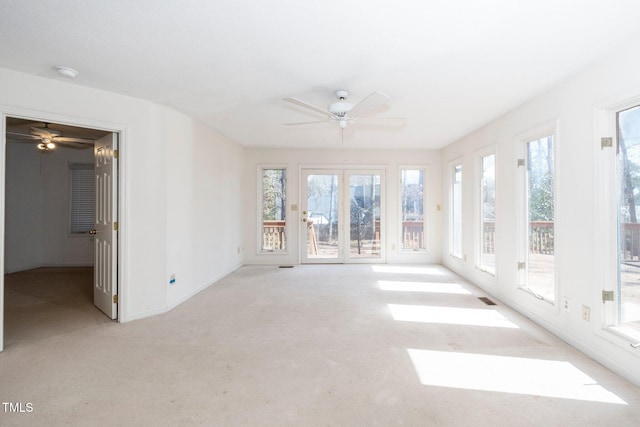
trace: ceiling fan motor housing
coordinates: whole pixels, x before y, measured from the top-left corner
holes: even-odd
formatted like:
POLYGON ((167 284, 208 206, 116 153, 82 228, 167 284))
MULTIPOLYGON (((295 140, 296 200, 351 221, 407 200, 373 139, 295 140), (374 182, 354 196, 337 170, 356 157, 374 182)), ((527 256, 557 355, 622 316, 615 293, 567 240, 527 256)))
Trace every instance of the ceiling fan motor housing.
POLYGON ((345 101, 349 94, 348 90, 336 90, 335 94, 339 99, 339 101, 333 103, 328 106, 328 111, 335 115, 339 117, 344 117, 353 107, 353 105, 345 101))

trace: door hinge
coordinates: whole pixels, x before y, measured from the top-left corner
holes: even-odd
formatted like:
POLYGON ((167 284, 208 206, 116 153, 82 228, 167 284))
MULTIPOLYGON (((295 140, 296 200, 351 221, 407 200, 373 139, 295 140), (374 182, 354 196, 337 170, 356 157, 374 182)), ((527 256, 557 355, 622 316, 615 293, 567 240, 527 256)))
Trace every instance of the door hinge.
POLYGON ((525 262, 518 262, 517 265, 517 269, 519 270, 523 270, 527 267, 526 266, 525 262))
POLYGON ((119 155, 119 150, 115 149, 117 150, 114 150, 113 155, 115 159, 118 159, 119 155))
POLYGON ((114 231, 118 231, 118 223, 117 221, 113 223, 113 227, 114 231))
POLYGON ((601 149, 607 148, 611 148, 613 145, 613 138, 611 137, 602 137, 601 140, 601 149))
POLYGON ((118 295, 116 294, 117 295, 113 295, 113 303, 116 304, 118 303, 118 295))
POLYGON ((525 159, 517 159, 517 165, 518 167, 522 167, 525 166, 525 159))
POLYGON ((602 294, 602 299, 603 303, 607 301, 614 301, 614 291, 604 291, 603 289, 602 294))

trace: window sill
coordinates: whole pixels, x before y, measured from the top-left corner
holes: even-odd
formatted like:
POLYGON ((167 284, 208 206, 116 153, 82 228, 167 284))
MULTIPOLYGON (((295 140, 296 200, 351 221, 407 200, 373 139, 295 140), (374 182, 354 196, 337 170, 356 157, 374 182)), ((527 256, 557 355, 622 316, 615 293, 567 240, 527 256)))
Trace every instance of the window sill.
POLYGON ((495 270, 492 270, 482 266, 477 265, 475 268, 480 271, 489 275, 495 278, 496 277, 495 270))
POLYGON ((596 331, 596 335, 601 337, 634 355, 640 357, 640 339, 626 332, 624 328, 609 326, 611 327, 604 327, 596 331))
POLYGON ((288 251, 284 250, 259 250, 257 253, 257 255, 288 255, 288 251))

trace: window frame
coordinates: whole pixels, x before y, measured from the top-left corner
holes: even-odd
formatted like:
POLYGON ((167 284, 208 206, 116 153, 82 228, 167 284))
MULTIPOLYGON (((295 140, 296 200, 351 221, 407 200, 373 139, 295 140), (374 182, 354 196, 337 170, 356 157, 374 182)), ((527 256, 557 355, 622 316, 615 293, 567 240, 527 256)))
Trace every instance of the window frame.
POLYGON ((601 244, 596 252, 597 258, 603 262, 596 263, 596 275, 601 285, 597 293, 593 295, 592 310, 593 327, 595 333, 636 356, 640 356, 639 340, 638 333, 632 333, 618 323, 619 307, 620 302, 618 273, 619 267, 618 228, 619 216, 618 193, 617 189, 618 181, 617 152, 619 143, 618 138, 618 113, 640 105, 640 94, 623 100, 619 100, 595 107, 596 137, 593 145, 597 168, 596 173, 595 190, 599 208, 597 212, 597 235, 601 244), (614 291, 614 301, 603 301, 601 291, 614 291), (612 147, 603 147, 601 137, 612 137, 612 147), (617 191, 609 191, 613 187, 617 191))
POLYGON ((266 164, 257 166, 257 228, 256 233, 257 239, 256 246, 257 254, 268 255, 285 255, 289 253, 289 248, 290 244, 289 237, 290 236, 289 229, 290 226, 288 218, 290 213, 288 204, 289 192, 289 172, 286 165, 278 164, 266 164), (263 239, 264 235, 263 228, 263 213, 264 191, 263 178, 265 170, 285 170, 285 218, 284 235, 285 240, 284 249, 263 249, 263 239))
POLYGON ((449 221, 449 237, 448 241, 449 245, 448 250, 449 255, 454 259, 462 261, 464 260, 464 251, 463 247, 464 243, 463 223, 462 218, 464 205, 463 200, 464 166, 463 157, 460 157, 449 162, 448 166, 449 172, 449 210, 448 215, 449 221), (456 172, 456 167, 460 167, 461 176, 460 183, 460 253, 456 254, 454 251, 455 244, 454 240, 455 218, 455 202, 454 198, 455 194, 456 172))
POLYGON ((522 269, 516 264, 517 278, 517 289, 521 290, 533 297, 537 301, 544 302, 543 306, 555 312, 559 312, 560 302, 560 293, 559 272, 561 263, 558 254, 557 243, 561 241, 561 232, 556 225, 559 214, 558 198, 559 176, 558 142, 560 141, 558 120, 552 120, 516 137, 517 142, 516 157, 517 191, 517 246, 518 264, 524 262, 526 266, 522 269), (553 136, 553 178, 554 200, 554 249, 553 300, 544 297, 528 286, 527 277, 529 266, 529 235, 528 212, 528 200, 529 196, 527 170, 528 166, 527 151, 527 144, 550 136, 553 136), (519 160, 524 160, 524 165, 520 165, 519 160))
MULTIPOLYGON (((475 153, 475 207, 474 211, 475 235, 475 246, 476 250, 475 263, 475 268, 495 278, 498 262, 498 258, 495 254, 495 236, 494 239, 494 262, 493 271, 482 264, 483 256, 483 246, 484 236, 483 231, 484 227, 483 208, 483 161, 485 157, 494 156, 494 190, 496 194, 496 212, 497 210, 497 189, 498 185, 497 180, 497 162, 496 145, 492 145, 483 149, 479 150, 475 153)), ((497 224, 497 213, 493 213, 496 217, 494 221, 494 234, 496 234, 497 224)))
POLYGON ((429 171, 427 165, 400 165, 398 168, 398 232, 399 239, 398 248, 398 253, 402 254, 421 253, 429 253, 429 233, 427 232, 428 214, 427 205, 428 194, 427 190, 428 176, 429 171), (403 205, 402 201, 403 195, 403 188, 402 173, 406 170, 422 170, 422 185, 423 193, 422 208, 423 240, 423 248, 415 249, 403 248, 403 205))

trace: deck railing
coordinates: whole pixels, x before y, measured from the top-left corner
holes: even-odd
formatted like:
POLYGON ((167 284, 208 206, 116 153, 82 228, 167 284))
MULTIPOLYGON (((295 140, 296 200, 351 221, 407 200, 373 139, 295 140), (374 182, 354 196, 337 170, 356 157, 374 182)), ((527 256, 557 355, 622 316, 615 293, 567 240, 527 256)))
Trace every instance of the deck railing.
POLYGON ((424 235, 424 221, 403 221, 402 230, 402 249, 418 250, 425 248, 424 235))
POLYGON ((262 248, 265 250, 286 250, 286 242, 285 227, 286 223, 284 220, 280 221, 265 221, 263 223, 263 244, 262 248))
POLYGON ((640 261, 640 223, 625 223, 621 225, 621 236, 624 240, 624 245, 622 245, 620 256, 621 256, 621 261, 640 261))
MULTIPOLYGON (((554 223, 550 221, 531 221, 530 226, 530 253, 552 255, 554 251, 554 223)), ((621 255, 621 261, 640 261, 640 223, 624 223, 621 227, 621 232, 624 237, 624 243, 621 255)), ((285 221, 263 221, 263 250, 286 250, 285 221)), ((402 234, 403 249, 424 249, 424 230, 422 221, 403 221, 402 234)), ((495 254, 495 221, 484 221, 483 252, 489 254, 495 254)))
MULTIPOLYGON (((554 254, 554 221, 531 221, 529 224, 529 242, 530 240, 529 250, 531 254, 541 254, 550 255, 554 254)), ((495 221, 484 221, 483 244, 483 253, 488 254, 495 254, 495 221)))

